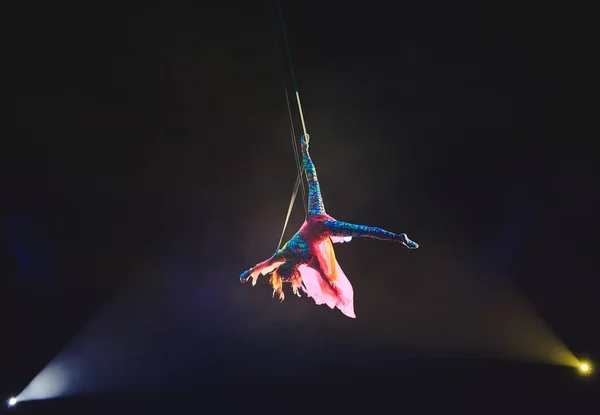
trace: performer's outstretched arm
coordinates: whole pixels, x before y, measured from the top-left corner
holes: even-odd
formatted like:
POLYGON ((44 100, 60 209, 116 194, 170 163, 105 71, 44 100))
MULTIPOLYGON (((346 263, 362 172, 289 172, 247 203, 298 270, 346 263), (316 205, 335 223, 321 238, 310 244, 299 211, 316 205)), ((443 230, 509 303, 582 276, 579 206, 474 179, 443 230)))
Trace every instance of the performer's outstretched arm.
POLYGON ((410 240, 405 233, 397 234, 375 227, 371 227, 363 225, 359 225, 338 221, 327 220, 323 222, 331 237, 366 237, 376 239, 402 243, 409 248, 414 249, 418 248, 418 244, 415 242, 410 240))
POLYGON ((308 183, 309 193, 308 207, 309 215, 325 213, 325 209, 322 198, 320 188, 315 167, 308 152, 309 136, 302 135, 301 140, 301 145, 303 156, 303 164, 308 183))
POLYGON ((270 258, 256 265, 252 268, 246 271, 240 275, 240 281, 244 283, 251 279, 252 279, 252 285, 255 285, 260 274, 266 275, 285 262, 285 260, 280 254, 275 254, 270 258))

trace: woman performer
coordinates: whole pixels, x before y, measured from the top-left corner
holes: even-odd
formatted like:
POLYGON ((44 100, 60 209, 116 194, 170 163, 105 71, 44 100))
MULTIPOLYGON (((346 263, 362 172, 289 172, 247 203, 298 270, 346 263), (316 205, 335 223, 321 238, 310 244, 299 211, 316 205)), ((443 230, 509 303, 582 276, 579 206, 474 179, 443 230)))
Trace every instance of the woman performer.
POLYGON ((294 294, 300 296, 300 288, 319 305, 326 304, 332 309, 336 307, 348 317, 355 318, 352 286, 337 262, 332 243, 348 242, 354 237, 366 237, 400 243, 411 249, 418 249, 418 244, 410 240, 405 233, 397 234, 378 228, 338 221, 326 213, 321 194, 315 167, 309 155, 309 136, 304 134, 301 138, 301 145, 303 156, 303 164, 309 188, 308 216, 301 228, 289 241, 270 258, 241 274, 239 279, 244 283, 251 279, 254 287, 259 276, 271 273, 270 282, 273 288, 273 298, 277 292, 280 300, 284 301, 283 283, 290 283, 294 294))

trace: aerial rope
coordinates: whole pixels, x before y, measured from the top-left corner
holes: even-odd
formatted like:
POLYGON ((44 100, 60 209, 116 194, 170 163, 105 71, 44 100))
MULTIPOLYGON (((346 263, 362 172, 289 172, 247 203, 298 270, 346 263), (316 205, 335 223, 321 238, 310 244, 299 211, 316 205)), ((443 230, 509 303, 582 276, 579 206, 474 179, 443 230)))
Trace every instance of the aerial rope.
MULTIPOLYGON (((284 82, 285 97, 290 121, 290 133, 292 140, 293 148, 297 171, 297 176, 281 235, 276 249, 276 253, 280 249, 296 198, 299 188, 302 188, 302 199, 305 212, 305 217, 308 217, 306 192, 303 179, 303 172, 301 162, 301 158, 297 143, 291 108, 290 99, 286 83, 284 82)), ((302 125, 302 129, 305 136, 307 135, 305 122, 298 90, 296 78, 291 56, 291 54, 284 22, 282 9, 279 0, 276 3, 287 56, 293 84, 296 92, 296 99, 298 106, 302 125)))

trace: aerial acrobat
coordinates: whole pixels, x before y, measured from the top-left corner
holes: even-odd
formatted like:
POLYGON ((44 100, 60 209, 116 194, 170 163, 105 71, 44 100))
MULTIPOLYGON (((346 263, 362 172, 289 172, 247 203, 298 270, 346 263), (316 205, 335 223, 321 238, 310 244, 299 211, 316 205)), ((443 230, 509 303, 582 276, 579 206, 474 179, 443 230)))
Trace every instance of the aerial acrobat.
POLYGON ((273 288, 273 297, 278 293, 280 301, 284 301, 283 283, 291 283, 294 295, 300 296, 300 289, 313 299, 317 305, 326 304, 331 308, 337 307, 342 313, 351 318, 356 318, 353 299, 353 287, 337 262, 332 244, 348 242, 354 237, 364 237, 401 243, 412 250, 418 248, 418 244, 408 238, 405 233, 397 234, 378 228, 338 221, 326 213, 315 168, 308 151, 310 137, 306 134, 301 136, 301 142, 303 165, 309 188, 308 209, 307 218, 299 230, 289 241, 270 258, 239 275, 242 283, 246 283, 250 278, 254 287, 259 276, 271 274, 270 283, 273 288))

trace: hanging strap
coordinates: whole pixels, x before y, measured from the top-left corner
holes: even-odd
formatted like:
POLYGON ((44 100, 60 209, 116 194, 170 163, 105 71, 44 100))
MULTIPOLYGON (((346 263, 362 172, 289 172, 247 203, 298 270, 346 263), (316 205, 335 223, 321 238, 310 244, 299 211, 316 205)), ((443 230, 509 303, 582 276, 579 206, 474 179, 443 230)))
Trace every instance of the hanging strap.
POLYGON ((304 118, 298 90, 296 90, 296 96, 299 110, 302 124, 303 130, 305 137, 308 137, 304 118))
POLYGON ((276 253, 278 252, 281 246, 285 232, 293 207, 301 180, 301 176, 298 176, 296 180, 293 192, 288 209, 287 213, 286 218, 282 232, 277 248, 275 252, 276 253))
MULTIPOLYGON (((280 0, 276 0, 277 9, 282 33, 292 80, 293 86, 296 91, 296 96, 300 111, 302 125, 304 134, 306 134, 306 128, 298 93, 298 87, 290 48, 288 40, 287 33, 280 0)), ((301 186, 302 186, 303 204, 305 212, 305 217, 308 217, 308 213, 307 206, 308 202, 303 179, 302 180, 303 174, 302 162, 295 135, 295 131, 290 102, 287 86, 285 86, 285 94, 291 128, 292 141, 297 168, 301 186)))
POLYGON ((282 31, 288 59, 293 83, 294 90, 298 90, 298 86, 297 83, 294 69, 292 61, 291 53, 288 41, 285 24, 282 10, 281 5, 279 0, 276 1, 277 4, 282 31))
MULTIPOLYGON (((285 221, 279 242, 275 253, 278 252, 281 246, 297 194, 300 186, 302 187, 303 200, 303 204, 305 212, 305 217, 308 217, 306 190, 305 190, 303 178, 303 169, 301 161, 300 153, 297 146, 297 141, 295 136, 293 119, 288 91, 286 85, 285 90, 286 100, 290 122, 290 132, 292 139, 297 171, 297 176, 285 221)), ((289 45, 286 32, 282 9, 279 0, 277 0, 278 11, 288 59, 294 87, 296 91, 296 98, 299 110, 304 136, 308 137, 307 131, 299 94, 289 45)))
MULTIPOLYGON (((292 138, 295 155, 297 170, 298 172, 292 195, 280 239, 275 252, 276 253, 278 252, 281 246, 293 207, 294 203, 296 199, 299 187, 302 187, 303 198, 304 204, 303 202, 306 218, 308 215, 306 197, 303 180, 303 170, 299 160, 297 145, 294 131, 294 127, 289 100, 289 96, 287 92, 287 88, 285 88, 287 107, 288 105, 288 111, 290 118, 290 134, 292 138)), ((302 122, 304 131, 305 131, 305 127, 303 115, 301 115, 302 122)), ((298 103, 299 101, 299 97, 297 93, 298 103)))
POLYGON ((304 185, 303 176, 303 168, 300 153, 298 150, 293 120, 287 87, 286 86, 285 91, 286 101, 287 105, 291 128, 291 135, 296 165, 298 175, 297 179, 300 183, 302 191, 302 200, 304 208, 305 213, 305 217, 308 217, 308 211, 307 206, 308 202, 306 194, 306 190, 304 185))
MULTIPOLYGON (((282 9, 279 0, 273 0, 276 10, 274 17, 273 43, 276 54, 286 61, 291 73, 291 79, 293 83, 293 87, 296 88, 296 82, 294 70, 292 63, 290 50, 287 41, 287 37, 282 9), (280 40, 280 29, 283 34, 283 45, 280 40)), ((294 118, 292 114, 290 97, 288 91, 287 73, 284 64, 282 68, 278 63, 278 73, 281 79, 284 89, 287 111, 291 128, 291 137, 296 167, 299 175, 303 177, 302 157, 298 148, 297 140, 295 134, 294 118)), ((306 218, 308 215, 308 204, 306 186, 305 182, 301 178, 300 183, 302 194, 302 203, 306 218)))

